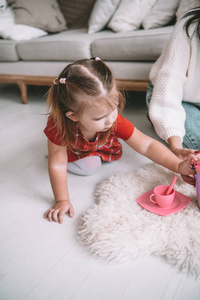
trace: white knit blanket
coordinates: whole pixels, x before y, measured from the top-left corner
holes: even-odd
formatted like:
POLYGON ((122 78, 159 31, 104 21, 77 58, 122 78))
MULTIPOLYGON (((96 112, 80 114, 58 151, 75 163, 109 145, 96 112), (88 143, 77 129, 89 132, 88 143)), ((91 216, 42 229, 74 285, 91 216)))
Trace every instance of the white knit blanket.
POLYGON ((149 164, 144 167, 139 169, 134 172, 115 174, 104 181, 96 188, 96 203, 81 217, 79 226, 78 235, 79 241, 88 248, 92 254, 101 258, 107 262, 122 262, 127 260, 140 258, 152 254, 164 256, 168 262, 176 266, 181 270, 197 276, 200 275, 200 210, 197 204, 195 188, 183 182, 179 175, 174 189, 180 192, 191 198, 189 205, 179 212, 166 216, 160 216, 147 211, 138 204, 136 200, 140 195, 152 189, 157 185, 164 184, 169 184, 175 174, 172 172, 160 166, 153 164, 149 164))

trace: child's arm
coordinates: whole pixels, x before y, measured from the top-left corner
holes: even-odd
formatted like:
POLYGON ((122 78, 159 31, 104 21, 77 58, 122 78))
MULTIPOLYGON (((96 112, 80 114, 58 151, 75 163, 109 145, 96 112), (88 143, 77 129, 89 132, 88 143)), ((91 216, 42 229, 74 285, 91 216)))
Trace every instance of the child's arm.
POLYGON ((129 146, 139 153, 147 157, 156 163, 161 165, 175 172, 185 175, 191 175, 195 174, 195 170, 191 169, 190 163, 191 165, 192 161, 192 160, 197 161, 198 159, 194 154, 190 154, 187 159, 183 161, 180 159, 166 147, 161 143, 154 139, 146 135, 141 132, 136 128, 135 128, 133 133, 129 139, 125 141, 129 146))
POLYGON ((53 220, 62 224, 63 220, 64 214, 68 212, 71 218, 74 214, 74 210, 69 198, 69 195, 67 185, 67 151, 66 146, 64 147, 58 146, 54 144, 48 139, 48 163, 49 175, 53 192, 54 193, 55 201, 56 202, 53 207, 48 210, 45 214, 44 217, 51 221, 53 220))

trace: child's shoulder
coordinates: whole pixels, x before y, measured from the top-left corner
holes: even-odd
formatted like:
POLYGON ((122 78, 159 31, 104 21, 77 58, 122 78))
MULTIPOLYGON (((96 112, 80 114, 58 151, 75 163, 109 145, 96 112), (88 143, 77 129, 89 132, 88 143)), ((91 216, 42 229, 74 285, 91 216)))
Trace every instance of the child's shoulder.
POLYGON ((63 145, 62 144, 62 140, 61 136, 58 131, 57 128, 57 127, 54 121, 52 116, 49 116, 47 122, 47 124, 44 130, 44 132, 48 139, 53 143, 59 146, 63 145))
POLYGON ((134 130, 134 125, 129 120, 122 116, 123 115, 118 114, 117 120, 116 121, 116 125, 115 132, 116 136, 124 140, 127 140, 132 134, 134 130))
POLYGON ((124 122, 128 120, 120 114, 118 114, 117 118, 116 122, 117 120, 117 123, 124 122))

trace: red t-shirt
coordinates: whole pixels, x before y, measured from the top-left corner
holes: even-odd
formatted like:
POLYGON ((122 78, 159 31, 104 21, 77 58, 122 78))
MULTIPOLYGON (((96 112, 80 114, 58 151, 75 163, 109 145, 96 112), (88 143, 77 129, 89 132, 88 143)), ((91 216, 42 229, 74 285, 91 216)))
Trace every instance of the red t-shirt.
MULTIPOLYGON (((75 132, 76 140, 73 146, 67 149, 68 158, 68 162, 71 162, 87 156, 100 156, 103 161, 110 161, 117 160, 121 157, 122 153, 122 147, 118 139, 119 138, 126 140, 131 136, 134 130, 134 125, 129 121, 123 117, 119 113, 118 115, 114 131, 110 135, 104 144, 99 144, 101 137, 102 133, 98 131, 96 138, 94 142, 89 142, 82 134, 77 125, 75 128, 75 132)), ((45 127, 44 132, 49 140, 56 145, 61 146, 62 144, 61 138, 59 136, 53 123, 53 119, 50 117, 48 120, 46 128, 45 127)))

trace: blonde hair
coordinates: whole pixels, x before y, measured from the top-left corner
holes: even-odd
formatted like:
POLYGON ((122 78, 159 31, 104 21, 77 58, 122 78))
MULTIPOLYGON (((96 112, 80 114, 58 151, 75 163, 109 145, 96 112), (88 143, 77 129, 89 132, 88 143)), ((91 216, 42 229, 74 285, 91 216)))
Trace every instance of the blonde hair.
MULTIPOLYGON (((99 59, 92 58, 90 59, 84 59, 68 65, 64 69, 54 81, 48 92, 47 104, 50 116, 52 116, 54 125, 59 136, 61 136, 62 144, 70 146, 75 142, 74 129, 74 122, 70 119, 66 117, 66 113, 70 111, 79 116, 88 104, 102 104, 114 106, 117 106, 120 111, 123 109, 125 101, 123 94, 120 91, 111 71, 103 61, 99 59), (109 98, 109 94, 114 87, 115 87, 118 92, 118 99, 109 98)), ((103 134, 103 142, 107 139, 112 129, 112 128, 103 134)))

